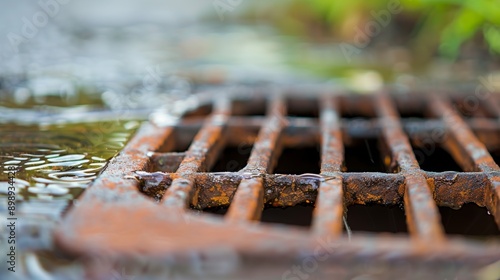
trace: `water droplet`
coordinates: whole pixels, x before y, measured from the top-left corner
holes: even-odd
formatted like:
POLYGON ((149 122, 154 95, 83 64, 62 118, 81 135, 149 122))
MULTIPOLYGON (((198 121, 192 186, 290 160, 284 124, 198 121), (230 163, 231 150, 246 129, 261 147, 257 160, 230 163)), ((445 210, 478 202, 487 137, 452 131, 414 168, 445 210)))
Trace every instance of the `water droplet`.
POLYGON ((156 185, 160 184, 163 180, 165 176, 165 174, 161 172, 156 172, 152 173, 141 171, 136 171, 135 173, 138 178, 140 179, 147 180, 148 183, 156 185))

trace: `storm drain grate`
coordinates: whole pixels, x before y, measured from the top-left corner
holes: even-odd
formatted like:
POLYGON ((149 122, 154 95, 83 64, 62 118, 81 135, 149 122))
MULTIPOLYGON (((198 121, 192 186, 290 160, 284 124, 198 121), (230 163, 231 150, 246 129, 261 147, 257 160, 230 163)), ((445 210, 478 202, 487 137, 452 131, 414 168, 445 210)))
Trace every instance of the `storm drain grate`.
POLYGON ((349 268, 363 262, 433 266, 434 270, 458 271, 468 266, 478 268, 500 260, 498 226, 500 222, 500 169, 494 158, 500 150, 500 109, 496 95, 476 97, 477 107, 462 103, 475 98, 459 95, 431 94, 395 94, 353 95, 311 90, 306 95, 295 89, 271 94, 263 92, 219 95, 180 118, 165 115, 162 127, 146 122, 130 142, 72 208, 56 233, 57 244, 66 252, 88 257, 107 256, 122 260, 133 258, 139 254, 178 265, 192 260, 192 255, 203 256, 222 251, 239 260, 235 267, 244 268, 260 267, 269 273, 286 274, 288 265, 308 260, 327 263, 309 273, 348 275, 349 268), (468 215, 452 212, 463 206, 473 212, 468 215), (452 233, 479 237, 465 238, 452 233), (331 270, 336 265, 343 269, 331 270))

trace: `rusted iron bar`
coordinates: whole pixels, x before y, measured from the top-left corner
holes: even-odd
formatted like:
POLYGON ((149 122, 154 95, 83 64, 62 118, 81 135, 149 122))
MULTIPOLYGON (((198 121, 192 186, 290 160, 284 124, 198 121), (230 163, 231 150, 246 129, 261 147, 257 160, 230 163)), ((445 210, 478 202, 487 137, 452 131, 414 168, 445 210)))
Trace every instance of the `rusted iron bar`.
POLYGON ((130 261, 149 257, 153 260, 161 260, 184 264, 193 258, 193 254, 207 255, 211 252, 221 252, 221 247, 230 251, 230 257, 237 258, 242 261, 257 260, 263 258, 271 258, 268 260, 285 261, 291 266, 293 260, 303 260, 309 256, 321 256, 325 265, 348 261, 367 262, 387 262, 394 264, 400 262, 422 262, 442 265, 441 262, 457 265, 487 265, 499 260, 500 254, 499 245, 480 245, 471 243, 462 239, 449 241, 439 248, 435 243, 421 244, 407 241, 405 237, 389 236, 373 236, 362 234, 350 240, 343 238, 334 241, 327 237, 323 238, 311 237, 306 230, 293 227, 280 227, 263 224, 259 225, 231 224, 219 219, 186 214, 185 220, 167 220, 155 206, 139 210, 123 205, 119 207, 100 209, 87 209, 89 217, 99 217, 99 219, 84 219, 70 220, 63 224, 56 233, 56 244, 64 247, 66 252, 79 256, 88 258, 111 257, 130 261), (74 236, 73 232, 80 233, 74 236))
POLYGON ((258 96, 265 99, 247 103, 256 108, 247 108, 244 101, 237 110, 231 110, 237 95, 214 98, 214 113, 205 118, 203 114, 187 117, 167 128, 158 128, 146 122, 132 140, 83 195, 77 206, 71 209, 55 232, 55 244, 65 252, 88 259, 103 257, 128 262, 138 259, 163 262, 167 265, 184 265, 192 260, 194 255, 203 257, 222 248, 229 250, 247 271, 256 269, 256 265, 267 264, 275 270, 278 263, 284 265, 277 278, 296 261, 319 255, 324 263, 317 268, 328 270, 340 263, 349 273, 355 264, 420 264, 427 268, 486 266, 500 259, 500 244, 475 242, 449 237, 445 243, 436 206, 457 208, 469 202, 488 207, 499 224, 499 185, 500 171, 479 140, 486 140, 487 147, 499 147, 499 141, 488 137, 498 134, 500 121, 491 118, 475 117, 464 122, 445 100, 435 101, 427 95, 390 96, 326 96, 319 100, 318 92, 303 94, 292 103, 301 105, 304 98, 310 98, 299 111, 307 115, 307 109, 317 111, 317 104, 321 103, 319 118, 285 117, 286 103, 276 96, 265 117, 249 115, 263 113, 258 107, 265 103, 266 95, 258 96), (405 235, 354 233, 352 240, 340 235, 342 207, 357 204, 401 205, 404 201, 410 233, 416 242, 409 242, 405 235), (343 158, 343 146, 360 139, 378 137, 382 134, 394 162, 398 164, 399 173, 343 173, 340 168, 343 158), (408 137, 418 145, 418 138, 434 133, 433 129, 449 132, 443 143, 452 154, 465 169, 476 172, 426 172, 420 169, 411 148, 408 137), (315 144, 322 143, 320 174, 272 174, 281 146, 295 147, 315 144), (234 223, 259 219, 263 204, 275 207, 289 207, 301 203, 316 203, 311 229, 265 223, 234 223), (248 165, 238 172, 210 172, 211 166, 225 144, 249 140, 255 143, 248 165), (195 208, 230 207, 225 218, 187 209, 189 205, 195 208), (145 181, 138 183, 131 175, 140 170, 145 181), (187 152, 174 146, 186 146, 191 143, 187 152), (401 119, 396 112, 396 107, 407 118, 401 119), (423 103, 431 105, 423 112, 423 103), (229 112, 243 114, 234 117, 229 112), (154 198, 148 200, 144 193, 154 198))
POLYGON ((323 235, 337 236, 341 234, 342 230, 342 219, 344 210, 342 177, 340 173, 344 157, 344 151, 340 127, 337 101, 333 95, 326 95, 321 98, 320 120, 322 133, 321 138, 321 173, 322 179, 319 187, 317 199, 313 215, 313 231, 318 234, 323 235))
POLYGON ((104 202, 118 200, 128 200, 149 202, 149 199, 137 193, 138 183, 133 177, 133 171, 147 169, 149 164, 149 159, 148 152, 163 149, 167 139, 172 136, 173 127, 166 127, 160 128, 148 123, 144 123, 136 133, 135 135, 119 154, 113 159, 109 163, 101 174, 83 194, 79 199, 78 205, 87 201, 97 202, 100 201, 104 202))
MULTIPOLYGON (((404 202, 403 198, 405 189, 405 179, 402 174, 368 173, 342 173, 342 187, 344 195, 344 204, 348 206, 354 204, 366 204, 399 205, 404 202)), ((467 203, 475 203, 480 206, 485 206, 488 198, 484 195, 490 187, 490 183, 486 174, 478 172, 465 173, 461 172, 445 172, 441 173, 425 172, 425 176, 430 186, 438 206, 458 208, 467 203)), ((316 201, 319 188, 322 180, 317 177, 311 177, 296 175, 267 174, 263 176, 264 203, 278 207, 293 206, 297 204, 316 201)), ((243 180, 250 178, 246 175, 238 173, 219 174, 197 173, 195 177, 196 188, 200 190, 196 208, 203 209, 215 207, 227 207, 233 203, 234 194, 243 180)), ((171 184, 174 174, 164 174, 163 180, 159 184, 163 189, 171 184)))
POLYGON ((458 114, 454 111, 449 103, 443 97, 435 95, 432 99, 432 110, 435 115, 441 118, 445 124, 450 135, 450 139, 447 146, 450 152, 457 162, 461 164, 464 170, 485 172, 488 176, 491 186, 489 190, 485 192, 486 200, 486 206, 495 218, 498 227, 500 228, 500 169, 484 145, 478 140, 474 134, 458 114))
POLYGON ((207 171, 212 165, 224 144, 223 134, 230 114, 230 102, 228 99, 220 98, 215 101, 214 112, 209 116, 206 122, 191 144, 187 152, 176 173, 176 178, 174 178, 172 184, 163 197, 163 201, 164 205, 174 207, 178 209, 186 209, 190 202, 195 205, 198 197, 195 193, 193 173, 207 171))
POLYGON ((230 207, 226 216, 228 220, 238 221, 253 220, 259 220, 264 206, 263 199, 264 194, 263 181, 263 174, 271 173, 281 151, 280 138, 283 130, 286 125, 286 121, 284 117, 286 110, 283 98, 277 94, 270 105, 268 116, 268 120, 261 130, 255 143, 253 148, 247 165, 241 172, 247 174, 247 178, 243 179, 239 185, 238 189, 235 196, 234 202, 230 207))
MULTIPOLYGON (((313 119, 288 117, 288 125, 283 131, 281 140, 284 146, 299 146, 305 143, 313 143, 317 137, 321 132, 317 121, 313 119)), ((227 145, 237 145, 256 135, 258 130, 265 124, 267 118, 260 116, 252 116, 248 117, 232 116, 227 125, 227 134, 232 136, 227 139, 227 145)), ((344 144, 351 139, 357 139, 376 138, 380 135, 381 129, 378 119, 352 119, 340 118, 340 125, 344 144)), ((438 119, 401 119, 401 125, 410 138, 415 139, 435 139, 436 135, 446 130, 443 122, 438 119)), ((500 121, 492 119, 469 119, 466 123, 477 135, 480 140, 490 149, 500 149, 500 139, 496 137, 497 133, 500 129, 500 121)), ((195 135, 203 125, 202 121, 193 122, 192 120, 179 123, 176 127, 176 132, 190 140, 189 135, 195 135)))
POLYGON ((411 147, 409 140, 402 130, 399 117, 388 95, 383 93, 376 96, 376 106, 383 131, 384 138, 405 179, 406 184, 404 198, 407 223, 410 233, 414 236, 422 240, 426 240, 436 242, 436 240, 444 240, 444 235, 438 210, 423 172, 420 168, 411 147))
POLYGON ((438 117, 440 117, 445 124, 450 137, 447 143, 447 147, 454 158, 461 166, 466 171, 478 171, 485 172, 498 171, 499 167, 494 161, 484 145, 476 138, 474 134, 458 114, 454 111, 449 103, 442 97, 436 95, 432 97, 431 108, 433 113, 438 117))

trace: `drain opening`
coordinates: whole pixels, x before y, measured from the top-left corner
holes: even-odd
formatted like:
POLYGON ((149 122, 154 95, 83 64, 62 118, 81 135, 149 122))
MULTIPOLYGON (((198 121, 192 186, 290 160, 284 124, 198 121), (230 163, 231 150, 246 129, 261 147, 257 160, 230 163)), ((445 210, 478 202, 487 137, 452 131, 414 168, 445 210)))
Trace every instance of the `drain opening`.
POLYGON ((245 167, 251 154, 252 146, 251 144, 243 143, 237 146, 228 146, 224 148, 220 155, 218 159, 212 168, 211 172, 235 172, 240 170, 245 167))
POLYGON ((376 118, 376 113, 373 106, 373 99, 370 97, 355 97, 351 98, 341 98, 340 106, 341 114, 342 118, 347 119, 371 119, 376 118))
POLYGON ((396 98, 395 100, 396 108, 399 114, 400 118, 404 119, 408 119, 421 120, 421 121, 431 119, 435 119, 436 117, 429 113, 426 108, 428 108, 428 103, 423 100, 412 98, 411 99, 407 98, 402 98, 400 99, 396 98))
POLYGON ((150 166, 148 166, 147 171, 152 172, 160 171, 166 173, 175 173, 177 169, 178 169, 186 154, 187 153, 164 153, 162 154, 156 154, 151 157, 150 156, 151 162, 150 166))
POLYGON ((460 113, 461 116, 468 119, 473 118, 481 118, 496 119, 495 114, 486 108, 482 103, 480 99, 475 96, 468 96, 468 97, 457 99, 452 100, 452 104, 456 111, 460 113))
POLYGON ((498 149, 490 151, 490 153, 492 157, 497 165, 500 165, 500 150, 498 149))
POLYGON ((199 107, 194 110, 187 112, 183 117, 184 120, 192 119, 203 118, 209 115, 212 111, 212 105, 204 105, 199 107))
POLYGON ((446 149, 439 145, 428 145, 425 147, 416 146, 412 144, 414 154, 421 168, 426 171, 433 172, 442 172, 451 171, 462 172, 463 170, 449 153, 446 149))
POLYGON ((500 232, 494 220, 494 218, 485 207, 481 207, 473 203, 469 203, 462 206, 460 209, 456 210, 446 207, 439 207, 443 227, 446 233, 452 235, 458 235, 482 237, 491 237, 495 236, 500 238, 500 232))
POLYGON ((266 100, 261 98, 262 99, 256 98, 258 99, 241 100, 237 100, 233 101, 232 106, 232 115, 235 116, 262 116, 266 115, 266 108, 267 104, 266 100))
POLYGON ((319 114, 319 104, 317 99, 305 98, 295 98, 286 100, 287 110, 287 115, 291 117, 317 118, 318 118, 319 114))
POLYGON ((432 118, 423 110, 419 110, 415 108, 398 108, 398 110, 400 118, 405 119, 422 120, 422 121, 432 118))
POLYGON ((285 148, 280 156, 276 167, 273 173, 282 174, 300 174, 309 173, 320 174, 320 157, 319 146, 316 147, 303 147, 285 148))
POLYGON ((347 207, 347 224, 352 232, 379 232, 402 233, 407 233, 406 219, 404 211, 396 205, 391 206, 387 206, 375 204, 363 205, 356 204, 347 207))
POLYGON ((201 211, 201 212, 211 214, 220 216, 224 216, 227 212, 228 211, 228 207, 209 207, 211 208, 206 208, 201 211))
POLYGON ((261 222, 268 223, 274 223, 290 225, 309 227, 311 226, 314 206, 310 205, 304 205, 300 204, 290 207, 282 208, 266 207, 262 213, 261 222))
MULTIPOLYGON (((386 173, 387 169, 381 156, 380 151, 380 141, 376 139, 359 139, 352 142, 345 146, 345 158, 344 165, 347 172, 379 172, 386 173)), ((388 160, 390 161, 390 156, 388 160)))
POLYGON ((176 127, 174 130, 174 137, 171 138, 173 142, 173 145, 170 145, 171 149, 167 150, 162 150, 159 152, 170 152, 179 153, 186 152, 196 136, 199 130, 199 128, 192 128, 184 127, 186 128, 176 127))

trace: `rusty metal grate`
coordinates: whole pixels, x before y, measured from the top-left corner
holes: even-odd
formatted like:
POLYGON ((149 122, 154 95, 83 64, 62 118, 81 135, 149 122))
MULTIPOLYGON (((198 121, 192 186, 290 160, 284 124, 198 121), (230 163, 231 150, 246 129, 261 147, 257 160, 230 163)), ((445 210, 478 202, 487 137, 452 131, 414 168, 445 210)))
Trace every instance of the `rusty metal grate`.
POLYGON ((316 275, 349 275, 350 268, 359 268, 359 263, 388 264, 387 271, 399 275, 413 273, 408 267, 419 267, 428 272, 463 273, 473 271, 500 260, 498 229, 500 222, 500 169, 492 156, 500 147, 500 109, 496 95, 475 97, 479 105, 474 107, 466 105, 474 96, 435 94, 399 94, 353 95, 328 92, 316 89, 302 92, 295 89, 268 94, 265 90, 251 93, 221 94, 212 98, 207 106, 200 106, 178 120, 159 128, 150 122, 144 123, 135 136, 68 213, 56 233, 56 243, 66 252, 91 258, 107 256, 115 260, 127 261, 141 255, 175 265, 190 262, 192 255, 203 256, 224 249, 240 261, 230 275, 251 271, 255 267, 261 268, 261 275, 280 277, 289 270, 289 265, 310 259, 324 263, 310 272, 316 275), (351 236, 345 225, 346 208, 357 205, 397 205, 403 208, 408 234, 379 234, 357 233, 351 236), (496 224, 492 230, 493 238, 480 242, 446 234, 438 207, 459 208, 468 202, 487 208, 496 224), (264 207, 285 207, 308 203, 314 205, 309 228, 260 222, 264 207), (359 148, 348 147, 361 139, 371 139, 370 159, 377 153, 379 166, 357 164, 359 148), (279 158, 285 156, 287 149, 298 149, 309 146, 304 153, 282 159, 287 167, 280 169, 279 158), (226 208, 228 212, 221 216, 194 211, 198 209, 215 212, 226 208), (444 167, 444 154, 449 155, 456 167, 444 167), (317 151, 318 164, 306 157, 317 151), (286 174, 277 174, 274 170, 282 170, 286 174), (442 148, 445 153, 439 154, 437 148, 442 148))

